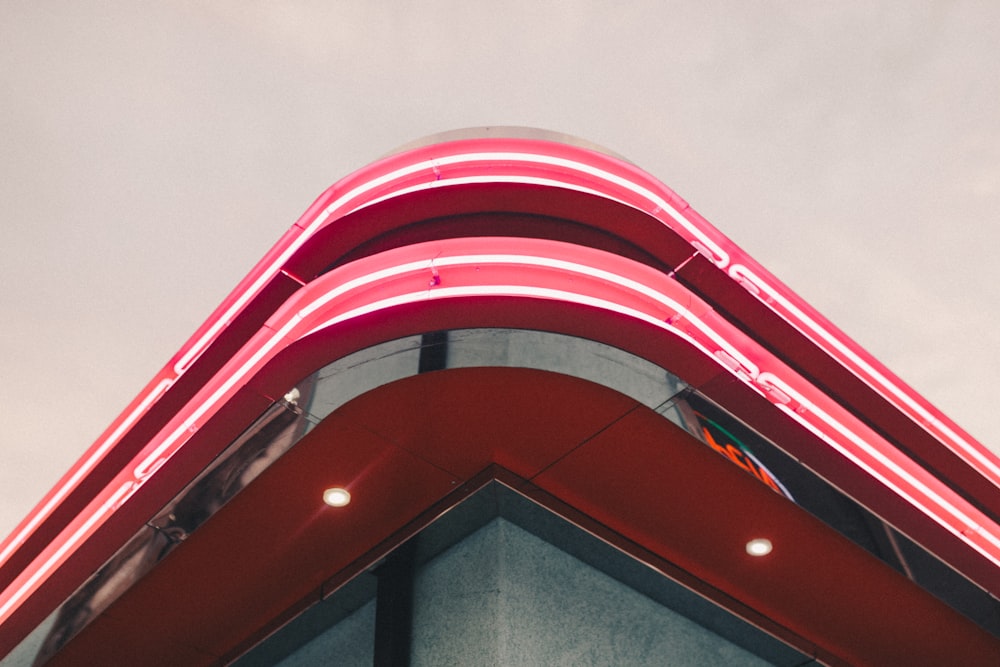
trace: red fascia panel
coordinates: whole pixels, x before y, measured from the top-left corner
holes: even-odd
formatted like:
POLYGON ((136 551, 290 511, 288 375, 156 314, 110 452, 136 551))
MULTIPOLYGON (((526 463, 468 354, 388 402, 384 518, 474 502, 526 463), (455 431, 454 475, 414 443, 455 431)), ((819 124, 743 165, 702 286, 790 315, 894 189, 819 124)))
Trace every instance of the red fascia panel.
MULTIPOLYGON (((1000 460, 942 415, 706 221, 673 192, 637 167, 602 153, 553 142, 523 139, 490 138, 455 141, 428 146, 385 158, 344 179, 321 196, 295 226, 302 229, 275 258, 289 257, 309 236, 346 214, 387 198, 467 184, 508 181, 575 189, 608 198, 649 213, 675 232, 734 281, 754 294, 760 301, 870 387, 937 441, 994 485, 1000 488, 1000 460)), ((270 270, 263 262, 254 272, 270 270)))
MULTIPOLYGON (((696 591, 742 612, 826 664, 939 664, 951 657, 965 664, 987 664, 997 653, 998 642, 897 573, 658 416, 606 387, 554 373, 516 368, 464 368, 417 375, 373 390, 339 408, 105 613, 104 623, 75 638, 53 664, 110 663, 177 664, 186 649, 197 649, 211 656, 228 655, 287 612, 321 596, 318 591, 368 568, 414 531, 407 521, 463 481, 480 475, 480 465, 504 460, 532 479, 516 486, 543 486, 553 497, 596 516, 585 527, 655 567, 682 573, 696 591), (320 505, 320 492, 331 484, 351 489, 350 507, 335 511, 320 505), (742 548, 747 539, 764 533, 773 539, 776 551, 762 561, 749 557, 742 548), (427 410, 453 410, 448 419, 436 419, 427 410), (581 419, 550 419, 550 415, 570 411, 581 419), (631 548, 639 544, 651 551, 644 555, 631 548), (153 626, 159 633, 136 632, 153 626), (532 423, 545 431, 532 434, 532 423)), ((205 659, 184 664, 211 664, 205 659)))
POLYGON ((600 194, 651 214, 688 241, 703 256, 813 343, 820 355, 828 355, 887 400, 916 425, 995 486, 1000 488, 1000 463, 995 455, 951 422, 718 231, 665 186, 632 165, 603 154, 564 145, 525 140, 484 139, 449 142, 398 155, 371 166, 371 172, 359 172, 378 185, 362 195, 376 200, 408 192, 420 192, 453 184, 501 180, 505 177, 525 182, 554 183, 600 194))
POLYGON ((162 429, 247 341, 263 324, 271 313, 302 285, 280 274, 261 289, 253 308, 242 311, 220 334, 209 348, 182 373, 174 367, 181 355, 176 355, 139 394, 6 539, 0 546, 0 589, 8 585, 92 500, 151 439, 162 429))
POLYGON ((552 390, 553 378, 529 379, 535 372, 522 369, 457 369, 414 377, 384 387, 343 407, 337 414, 464 478, 486 461, 505 462, 564 501, 601 517, 605 531, 632 537, 675 564, 684 567, 800 634, 852 658, 865 656, 870 664, 913 664, 961 653, 967 664, 981 664, 983 655, 997 655, 997 642, 854 545, 735 467, 725 466, 713 452, 645 408, 629 410, 618 419, 611 415, 628 407, 617 395, 601 399, 600 407, 579 410, 579 380, 563 378, 564 389, 552 390), (503 417, 508 402, 511 414, 525 414, 530 422, 546 411, 556 414, 570 406, 607 425, 588 437, 582 434, 593 428, 556 418, 550 421, 551 434, 519 435, 518 420, 503 417), (741 547, 747 539, 774 530, 771 535, 781 546, 781 573, 747 556, 741 547), (900 640, 919 627, 944 631, 963 646, 957 650, 929 636, 906 643, 900 640), (902 605, 907 611, 879 625, 870 623, 892 605, 902 605), (435 419, 432 411, 447 406, 468 419, 435 419), (545 450, 553 462, 540 468, 535 458, 545 450), (565 455, 566 442, 581 442, 565 455), (424 396, 438 397, 429 406, 424 396), (534 386, 535 394, 520 387, 534 386), (530 377, 512 381, 518 375, 530 377))
MULTIPOLYGON (((995 485, 996 458, 934 410, 743 253, 663 185, 631 165, 602 154, 550 142, 513 139, 486 139, 455 142, 427 147, 387 158, 341 181, 324 194, 268 254, 173 359, 167 370, 181 375, 208 351, 230 323, 248 309, 269 312, 258 300, 262 289, 284 270, 313 234, 345 215, 383 199, 444 187, 509 180, 519 183, 576 190, 612 200, 647 212, 681 237, 779 315, 845 367, 888 400, 995 485)), ((6 555, 47 519, 34 514, 25 522, 37 524, 27 533, 5 543, 6 555)), ((300 278, 291 272, 286 276, 293 284, 300 278)), ((142 395, 136 403, 144 403, 150 395, 142 395)), ((163 384, 153 381, 158 392, 163 384)), ((81 472, 78 465, 69 475, 81 472)))
MULTIPOLYGON (((385 199, 465 185, 510 182, 584 192, 647 212, 673 231, 740 285, 747 287, 761 302, 807 337, 846 368, 888 400, 910 420, 931 435, 937 445, 944 445, 994 486, 1000 484, 1000 466, 995 457, 941 415, 733 244, 668 188, 634 166, 602 153, 554 142, 520 139, 493 138, 447 142, 390 156, 347 177, 325 192, 262 260, 184 346, 165 371, 181 375, 246 308, 261 308, 256 301, 262 288, 285 270, 313 235, 349 213, 385 199)), ((31 533, 20 531, 0 549, 0 563, 31 533)), ((41 519, 34 512, 25 523, 37 524, 41 519)), ((291 270, 287 276, 294 281, 302 278, 291 270)), ((69 475, 79 474, 78 466, 69 475)))
MULTIPOLYGON (((259 369, 265 358, 258 355, 271 342, 281 347, 320 323, 329 311, 317 310, 296 325, 297 334, 290 330, 283 336, 275 336, 275 328, 281 329, 314 303, 311 298, 325 298, 324 288, 338 289, 343 283, 369 275, 374 263, 386 260, 382 256, 363 263, 347 266, 304 290, 275 316, 227 367, 131 462, 21 574, 0 598, 12 641, 37 623, 121 545, 139 526, 206 465, 208 461, 268 404, 262 397, 276 398, 312 369, 300 368, 287 386, 260 388, 252 379, 254 370, 243 370, 241 381, 231 382, 252 358, 252 368, 259 369), (234 422, 218 413, 202 413, 202 422, 192 417, 210 397, 216 409, 240 417, 234 422), (245 381, 251 383, 244 392, 237 388, 245 381)), ((526 324, 525 316, 535 313, 534 325, 543 328, 560 322, 560 317, 551 317, 557 300, 540 296, 537 307, 525 307, 526 297, 493 297, 485 292, 476 302, 507 307, 499 317, 470 317, 475 310, 463 303, 465 326, 503 325, 505 319, 526 324)), ((577 304, 575 314, 565 313, 567 331, 590 336, 603 328, 589 323, 594 308, 577 304)), ((368 298, 391 297, 393 284, 376 284, 373 290, 334 304, 342 310, 357 306, 364 307, 368 298)), ((572 288, 574 279, 561 276, 558 269, 538 267, 549 279, 549 289, 572 288)), ((527 276, 524 265, 501 266, 501 282, 523 282, 527 276)), ((415 285, 425 289, 432 274, 423 266, 408 273, 415 285)), ((557 243, 504 239, 509 243, 550 246, 577 253, 576 247, 557 243)), ((612 296, 613 288, 597 280, 593 297, 612 296)), ((426 257, 427 248, 405 248, 391 254, 426 257)), ((424 330, 447 326, 446 321, 427 319, 424 330)), ((479 277, 478 267, 461 269, 470 281, 479 277)), ((589 251, 616 262, 628 262, 609 254, 589 251)), ((325 355, 316 365, 329 361, 332 350, 325 344, 325 355)), ((365 327, 367 337, 380 330, 378 325, 365 327)), ((679 359, 693 359, 689 352, 677 350, 679 359)), ((481 243, 476 239, 463 242, 474 250, 481 243)), ((445 268, 449 285, 458 274, 445 268)), ((278 365, 285 373, 296 366, 282 363, 278 365)), ((367 319, 377 319, 381 313, 373 310, 367 319)), ((497 239, 486 243, 495 252, 497 239)), ((684 289, 672 283, 682 299, 684 289)), ((671 346, 659 344, 660 351, 669 351, 671 346)), ((663 276, 645 267, 650 276, 663 276)), ((527 281, 528 291, 536 289, 527 281)), ((616 323, 605 328, 617 329, 616 323)))
POLYGON ((699 388, 700 392, 714 401, 768 439, 779 444, 783 450, 809 469, 836 486, 841 491, 877 515, 916 542, 925 546, 941 560, 990 591, 1000 591, 1000 569, 993 562, 976 557, 954 533, 942 530, 940 525, 927 521, 927 515, 900 496, 887 495, 885 486, 873 477, 858 473, 856 464, 819 446, 814 435, 800 424, 788 419, 776 419, 766 399, 748 390, 745 385, 734 378, 718 376, 699 388))
POLYGON ((189 447, 178 453, 176 464, 158 471, 145 484, 126 490, 131 496, 121 494, 124 485, 117 479, 104 488, 14 582, 0 597, 0 603, 6 603, 14 593, 34 576, 41 575, 37 584, 0 623, 0 656, 6 655, 25 636, 40 623, 106 562, 161 508, 179 492, 193 477, 192 471, 202 471, 225 445, 233 441, 249 423, 266 409, 272 402, 249 390, 242 390, 220 412, 217 418, 193 435, 189 447), (58 558, 56 567, 44 568, 45 561, 58 558), (83 537, 73 538, 78 531, 83 537))
MULTIPOLYGON (((0 597, 0 614, 6 619, 116 513, 129 508, 122 516, 148 517, 159 505, 140 502, 142 487, 160 488, 165 480, 176 479, 176 489, 202 469, 210 457, 190 467, 184 463, 196 440, 215 444, 203 456, 213 455, 239 432, 234 426, 228 440, 217 433, 203 439, 194 437, 219 421, 213 421, 219 411, 232 409, 238 391, 273 361, 278 352, 299 340, 363 315, 384 312, 401 305, 494 296, 577 304, 613 314, 623 320, 638 320, 660 331, 658 338, 678 337, 692 348, 684 355, 730 373, 831 446, 830 455, 848 457, 896 493, 993 564, 1000 562, 1000 529, 937 480, 888 445, 834 401, 801 378, 674 281, 654 269, 608 253, 558 242, 528 239, 454 239, 396 249, 343 266, 299 291, 154 440, 150 442, 89 506, 0 597)), ((161 504, 170 496, 155 494, 161 504)))
MULTIPOLYGON (((1000 490, 973 461, 951 448, 946 447, 926 429, 851 371, 837 358, 818 351, 814 342, 800 330, 779 316, 750 291, 741 287, 704 257, 696 257, 677 271, 678 278, 717 309, 771 349, 793 367, 858 414, 873 428, 950 484, 968 500, 988 512, 996 520, 1000 515, 1000 490)), ((828 328, 844 341, 849 339, 827 323, 828 328)), ((916 400, 918 396, 899 381, 899 385, 907 390, 916 400)), ((925 409, 935 410, 921 399, 925 409)), ((890 373, 880 366, 884 374, 890 373)))
POLYGON ((668 271, 690 257, 693 251, 689 243, 653 216, 605 197, 560 187, 502 181, 455 185, 395 196, 346 215, 320 228, 284 266, 293 274, 313 279, 328 268, 393 247, 440 238, 482 236, 510 236, 544 238, 576 243, 615 252, 668 271), (497 214, 511 214, 515 216, 492 221, 497 214), (620 250, 608 244, 623 244, 620 250))
POLYGON ((588 441, 531 481, 571 506, 718 589, 731 594, 757 612, 821 647, 817 658, 828 665, 894 665, 987 664, 998 656, 997 641, 978 628, 964 627, 967 621, 876 559, 805 512, 788 512, 792 503, 772 492, 735 466, 714 471, 713 451, 703 447, 665 446, 667 439, 652 426, 657 416, 638 409, 588 441), (739 547, 762 534, 774 540, 774 551, 761 560, 750 557, 739 547), (956 632, 943 642, 936 633, 956 632), (684 504, 678 512, 678 499, 699 499, 684 504))
MULTIPOLYGON (((386 158, 347 177, 324 192, 193 335, 150 384, 8 538, 0 546, 0 581, 9 581, 89 501, 92 485, 102 486, 117 467, 120 458, 128 458, 162 422, 162 416, 172 414, 178 403, 188 400, 191 394, 180 387, 194 387, 217 370, 219 361, 230 356, 247 337, 239 323, 257 324, 271 314, 274 302, 267 296, 271 286, 282 282, 282 290, 293 289, 303 280, 296 271, 293 260, 313 235, 342 216, 411 187, 426 188, 448 174, 446 183, 507 181, 540 184, 591 191, 592 186, 601 187, 601 183, 592 183, 578 169, 595 170, 587 162, 593 160, 605 169, 621 168, 632 177, 653 180, 634 167, 596 152, 551 142, 510 139, 454 142, 424 148, 386 158), (204 375, 189 383, 178 380, 203 359, 204 375), (95 464, 113 448, 123 452, 98 471, 95 464), (152 409, 170 387, 174 400, 166 403, 163 410, 152 409), (95 481, 74 494, 73 490, 83 476, 93 476, 95 481), (140 418, 146 422, 146 428, 139 427, 140 418)), ((615 192, 629 197, 628 180, 608 171, 615 192)), ((682 204, 671 192, 671 203, 682 204)), ((585 210, 577 204, 574 211, 585 210)))

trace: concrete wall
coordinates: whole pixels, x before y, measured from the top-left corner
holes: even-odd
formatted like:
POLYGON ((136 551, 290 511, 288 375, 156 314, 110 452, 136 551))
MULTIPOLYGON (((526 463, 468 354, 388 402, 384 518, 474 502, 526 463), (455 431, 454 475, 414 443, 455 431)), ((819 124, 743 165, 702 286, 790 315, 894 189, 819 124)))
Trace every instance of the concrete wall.
MULTIPOLYGON (((422 567, 416 577, 412 656, 413 667, 474 666, 664 666, 761 666, 770 664, 751 654, 499 517, 422 567)), ((375 606, 371 602, 281 663, 286 666, 319 665, 370 665, 375 606)))
POLYGON ((373 663, 373 642, 375 622, 375 601, 372 600, 322 634, 300 648, 294 653, 280 663, 281 667, 312 667, 322 665, 335 665, 339 667, 371 667, 373 663))

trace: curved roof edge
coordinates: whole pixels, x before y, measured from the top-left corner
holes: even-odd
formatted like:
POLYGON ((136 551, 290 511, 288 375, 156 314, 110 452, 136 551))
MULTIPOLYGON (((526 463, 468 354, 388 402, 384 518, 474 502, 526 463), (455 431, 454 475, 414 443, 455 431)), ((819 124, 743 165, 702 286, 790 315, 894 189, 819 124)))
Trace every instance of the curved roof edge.
POLYGON ((117 514, 138 525, 199 471, 170 461, 190 441, 207 442, 215 427, 215 412, 241 396, 251 417, 281 394, 256 390, 254 375, 286 346, 360 315, 445 298, 545 299, 623 314, 682 339, 706 359, 700 367, 719 401, 733 400, 753 423, 748 401, 772 406, 765 419, 793 425, 828 448, 814 457, 837 456, 844 486, 855 485, 891 514, 901 501, 927 521, 926 535, 945 535, 944 559, 995 595, 1000 595, 1000 461, 830 323, 656 179, 608 151, 554 134, 520 128, 457 131, 403 148, 346 177, 324 192, 0 547, 0 626, 16 615, 28 599, 47 598, 35 607, 42 611, 93 570, 78 563, 102 562, 112 547, 87 544, 117 514), (74 560, 84 546, 93 547, 87 559, 74 560), (483 267, 502 278, 484 278, 483 267), (155 491, 138 493, 147 482, 155 491))

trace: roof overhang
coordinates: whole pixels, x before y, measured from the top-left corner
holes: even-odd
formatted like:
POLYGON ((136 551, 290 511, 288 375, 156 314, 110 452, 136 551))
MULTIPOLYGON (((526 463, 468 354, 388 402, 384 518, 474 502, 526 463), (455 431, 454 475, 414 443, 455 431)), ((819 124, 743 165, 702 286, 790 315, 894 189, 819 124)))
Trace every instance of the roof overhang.
MULTIPOLYGON (((860 349, 663 186, 627 162, 587 149, 538 140, 493 138, 436 144, 393 155, 345 179, 323 194, 0 549, 0 613, 6 652, 65 600, 262 413, 304 377, 335 358, 402 336, 463 327, 508 327, 556 332, 607 343, 670 370, 996 596, 1000 589, 999 467, 995 458, 860 349)), ((913 655, 929 655, 935 642, 919 628, 947 622, 981 652, 997 650, 990 638, 788 502, 703 447, 697 447, 605 388, 550 373, 527 377, 516 369, 431 373, 374 390, 334 413, 119 600, 69 646, 85 646, 105 628, 145 622, 134 601, 201 571, 191 595, 228 583, 212 560, 229 553, 260 575, 266 559, 241 542, 248 521, 287 537, 287 571, 310 574, 271 587, 265 575, 233 582, 271 600, 260 612, 278 618, 392 546, 428 516, 456 502, 455 489, 500 469, 579 519, 603 530, 655 567, 677 568, 755 617, 773 619, 777 632, 814 647, 831 662, 883 655, 902 636, 918 636, 913 655), (795 556, 768 561, 791 586, 747 570, 746 555, 727 551, 746 527, 726 511, 736 506, 771 518, 802 546, 795 556), (319 509, 315 492, 325 469, 308 455, 346 439, 356 444, 336 449, 338 470, 353 471, 372 486, 357 496, 400 499, 338 515, 319 509), (887 599, 836 583, 847 574, 869 591, 914 597, 898 634, 865 644, 856 605, 878 618, 887 599), (529 448, 544 462, 530 467, 521 460, 533 429, 520 416, 537 413, 551 418, 552 439, 529 448), (517 417, 488 431, 452 418, 460 409, 493 424, 497 402, 518 407, 517 417), (552 394, 530 391, 536 384, 567 396, 565 419, 552 419, 552 394), (797 590, 841 600, 811 613, 797 590), (449 451, 471 433, 491 444, 483 450, 449 451), (580 413, 606 422, 581 440, 580 413), (336 533, 345 556, 329 561, 328 536, 336 533), (688 469, 674 469, 659 444, 666 441, 688 469), (466 389, 489 381, 489 402, 466 389), (422 462, 435 462, 415 484, 410 475, 422 462), (313 480, 296 489, 280 472, 313 480), (412 407, 374 417, 388 405, 412 407), (346 428, 327 440, 315 434, 346 428), (428 421, 435 408, 449 413, 428 421)), ((179 598, 169 636, 192 637, 185 648, 226 656, 268 625, 260 617, 232 614, 233 629, 208 638, 181 617, 201 618, 186 598, 179 598)), ((131 631, 146 648, 159 646, 154 636, 131 631)))

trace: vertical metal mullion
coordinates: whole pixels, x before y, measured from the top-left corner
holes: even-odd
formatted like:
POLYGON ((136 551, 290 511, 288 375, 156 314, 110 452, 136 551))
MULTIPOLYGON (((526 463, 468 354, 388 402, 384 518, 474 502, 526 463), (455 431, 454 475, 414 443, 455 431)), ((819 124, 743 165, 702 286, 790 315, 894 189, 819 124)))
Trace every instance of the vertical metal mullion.
POLYGON ((418 372, 423 373, 447 368, 448 344, 448 331, 436 331, 422 334, 418 372))
POLYGON ((416 536, 391 553, 383 564, 373 572, 377 577, 376 608, 373 661, 373 667, 408 667, 410 662, 413 614, 416 536))

